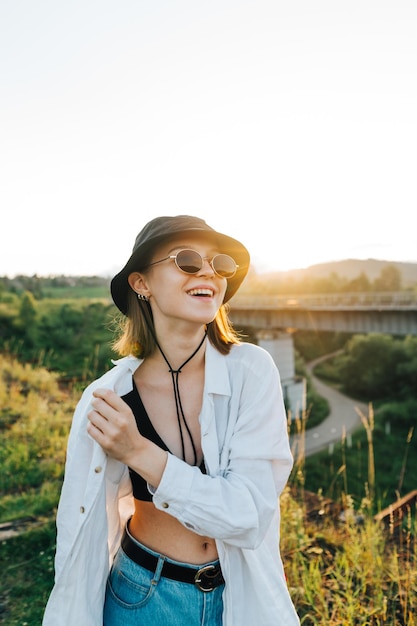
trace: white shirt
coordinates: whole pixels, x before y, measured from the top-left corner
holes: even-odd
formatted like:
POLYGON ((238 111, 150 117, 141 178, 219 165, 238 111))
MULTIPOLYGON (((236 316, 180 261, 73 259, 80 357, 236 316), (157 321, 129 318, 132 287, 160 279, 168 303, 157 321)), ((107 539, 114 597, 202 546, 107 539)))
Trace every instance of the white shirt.
MULTIPOLYGON (((202 445, 207 474, 170 454, 160 483, 153 496, 154 505, 177 519, 195 533, 215 538, 225 584, 223 626, 297 626, 299 620, 289 595, 279 550, 279 497, 288 479, 293 462, 289 444, 279 373, 269 353, 253 344, 234 345, 228 355, 222 355, 207 341, 205 360, 205 384, 200 418, 202 445)), ((57 548, 55 562, 55 583, 44 614, 43 626, 101 626, 106 581, 111 563, 118 548, 124 524, 134 510, 128 467, 106 455, 100 446, 86 433, 87 419, 93 390, 98 387, 111 388, 121 396, 132 390, 132 374, 142 362, 132 356, 116 361, 114 367, 86 389, 77 405, 69 438, 64 480, 57 516, 57 548)))

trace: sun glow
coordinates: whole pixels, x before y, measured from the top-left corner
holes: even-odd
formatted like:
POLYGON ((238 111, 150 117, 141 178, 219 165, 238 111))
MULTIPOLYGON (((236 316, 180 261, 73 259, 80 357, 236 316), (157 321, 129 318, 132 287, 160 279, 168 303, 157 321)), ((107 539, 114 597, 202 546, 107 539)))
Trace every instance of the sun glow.
POLYGON ((241 239, 249 247, 256 270, 285 270, 343 258, 374 258, 417 261, 417 225, 415 172, 417 168, 417 83, 415 76, 417 5, 408 1, 382 11, 376 0, 367 0, 359 5, 299 2, 297 12, 290 3, 219 1, 201 4, 179 0, 161 5, 128 1, 122 6, 110 3, 96 11, 95 5, 75 0, 71 5, 57 4, 52 12, 26 1, 24 13, 15 2, 0 7, 0 58, 9 59, 2 75, 3 115, 0 201, 4 215, 0 274, 110 274, 124 265, 138 231, 150 219, 159 215, 196 214, 219 230, 241 239))

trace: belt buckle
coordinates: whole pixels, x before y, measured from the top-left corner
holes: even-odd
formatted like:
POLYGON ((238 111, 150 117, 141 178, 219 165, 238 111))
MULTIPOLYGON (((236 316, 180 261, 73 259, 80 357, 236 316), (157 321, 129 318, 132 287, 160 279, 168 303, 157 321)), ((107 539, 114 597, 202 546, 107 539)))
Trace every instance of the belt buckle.
POLYGON ((217 576, 219 572, 215 571, 210 577, 209 571, 216 570, 216 568, 214 565, 208 565, 199 569, 195 576, 194 581, 196 585, 201 591, 205 592, 209 592, 213 591, 215 587, 214 583, 217 576))

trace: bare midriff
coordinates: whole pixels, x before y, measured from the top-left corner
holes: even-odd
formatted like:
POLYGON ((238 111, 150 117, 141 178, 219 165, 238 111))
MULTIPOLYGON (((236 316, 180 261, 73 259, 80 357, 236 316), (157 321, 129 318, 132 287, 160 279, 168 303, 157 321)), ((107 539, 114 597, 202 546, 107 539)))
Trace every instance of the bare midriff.
POLYGON ((132 536, 150 549, 175 560, 198 565, 216 560, 218 556, 216 545, 214 539, 197 534, 183 526, 180 522, 167 513, 156 508, 152 502, 144 502, 135 499, 135 512, 129 523, 129 530, 132 536))

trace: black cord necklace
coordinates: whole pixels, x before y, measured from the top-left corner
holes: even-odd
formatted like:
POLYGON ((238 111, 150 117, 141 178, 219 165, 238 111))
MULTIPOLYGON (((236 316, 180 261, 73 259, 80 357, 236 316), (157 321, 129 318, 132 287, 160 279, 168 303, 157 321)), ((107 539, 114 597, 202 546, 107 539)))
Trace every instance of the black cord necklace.
POLYGON ((202 346, 207 336, 207 329, 200 343, 196 349, 177 370, 173 369, 158 342, 154 333, 154 340, 164 359, 168 366, 172 379, 174 394, 176 410, 181 440, 182 452, 182 457, 185 461, 185 449, 183 427, 183 423, 190 440, 194 457, 194 465, 197 465, 197 453, 195 444, 189 427, 187 423, 181 401, 179 386, 179 375, 182 369, 198 352, 202 346))

